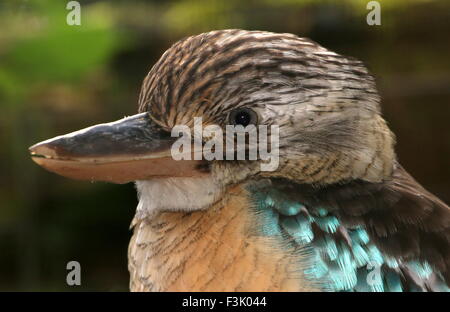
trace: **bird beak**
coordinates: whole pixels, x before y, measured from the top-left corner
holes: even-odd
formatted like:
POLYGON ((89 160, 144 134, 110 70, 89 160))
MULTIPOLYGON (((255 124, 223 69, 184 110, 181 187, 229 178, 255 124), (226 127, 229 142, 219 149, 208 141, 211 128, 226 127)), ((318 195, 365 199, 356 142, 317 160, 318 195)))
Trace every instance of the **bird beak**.
POLYGON ((205 175, 201 161, 189 160, 174 160, 171 155, 171 147, 177 138, 172 138, 169 132, 165 131, 152 121, 147 113, 142 113, 110 123, 100 124, 38 143, 29 148, 33 161, 47 170, 72 179, 121 183, 158 177, 193 177, 205 175))

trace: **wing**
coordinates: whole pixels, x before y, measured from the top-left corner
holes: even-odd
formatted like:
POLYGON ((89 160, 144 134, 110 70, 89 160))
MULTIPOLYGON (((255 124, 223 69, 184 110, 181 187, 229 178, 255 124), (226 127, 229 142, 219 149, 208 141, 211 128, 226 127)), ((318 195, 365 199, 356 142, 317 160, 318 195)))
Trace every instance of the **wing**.
POLYGON ((381 183, 370 183, 363 181, 356 181, 324 187, 294 184, 288 181, 280 180, 273 181, 271 187, 262 193, 271 198, 273 208, 279 214, 278 221, 281 229, 302 247, 309 247, 316 252, 311 271, 316 278, 326 278, 332 281, 333 290, 409 290, 438 291, 447 290, 450 283, 450 208, 443 202, 420 186, 400 165, 396 164, 392 179, 381 183), (382 279, 381 284, 368 285, 363 282, 378 265, 382 279), (294 205, 301 205, 301 209, 294 211, 294 205))

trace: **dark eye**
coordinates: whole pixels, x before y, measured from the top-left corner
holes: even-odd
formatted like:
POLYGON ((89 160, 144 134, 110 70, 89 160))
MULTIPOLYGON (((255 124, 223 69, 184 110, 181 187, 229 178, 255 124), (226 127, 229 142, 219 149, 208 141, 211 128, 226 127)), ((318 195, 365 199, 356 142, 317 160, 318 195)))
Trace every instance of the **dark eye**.
POLYGON ((229 120, 230 124, 235 125, 241 125, 245 127, 251 124, 256 124, 257 122, 257 114, 253 110, 246 108, 241 108, 231 111, 231 112, 229 116, 229 120))

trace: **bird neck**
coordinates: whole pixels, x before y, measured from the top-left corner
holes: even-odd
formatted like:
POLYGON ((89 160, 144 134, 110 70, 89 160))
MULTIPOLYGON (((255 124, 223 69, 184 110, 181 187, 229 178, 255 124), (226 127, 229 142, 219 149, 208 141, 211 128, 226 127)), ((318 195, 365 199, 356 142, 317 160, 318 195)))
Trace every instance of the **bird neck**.
POLYGON ((133 291, 283 291, 301 291, 314 290, 307 281, 302 280, 301 276, 292 272, 298 272, 299 258, 291 256, 295 253, 285 246, 281 248, 274 237, 260 234, 258 230, 261 226, 250 194, 242 184, 229 189, 224 197, 207 209, 189 212, 157 212, 150 218, 134 218, 134 233, 129 246, 129 268, 131 276, 130 286, 133 291))

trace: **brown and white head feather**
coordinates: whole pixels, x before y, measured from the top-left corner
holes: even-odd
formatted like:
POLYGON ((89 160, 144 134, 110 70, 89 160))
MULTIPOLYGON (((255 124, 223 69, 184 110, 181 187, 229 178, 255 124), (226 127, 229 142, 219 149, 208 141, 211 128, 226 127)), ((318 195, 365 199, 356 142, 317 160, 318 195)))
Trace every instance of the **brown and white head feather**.
MULTIPOLYGON (((280 169, 273 173, 260 173, 250 170, 251 175, 288 177, 302 183, 328 184, 358 178, 374 182, 381 181, 390 175, 395 157, 393 148, 394 138, 380 114, 379 99, 374 80, 362 63, 354 59, 341 56, 308 39, 289 34, 280 34, 258 31, 230 30, 220 30, 189 37, 176 43, 164 53, 145 78, 139 100, 140 112, 148 111, 156 122, 169 129, 178 124, 192 125, 194 117, 202 117, 204 123, 225 126, 229 112, 240 107, 253 108, 259 115, 259 123, 267 126, 276 125, 280 126, 280 169)), ((217 163, 212 166, 220 166, 220 171, 240 167, 233 163, 217 163)), ((234 179, 223 183, 240 182, 234 179)))

